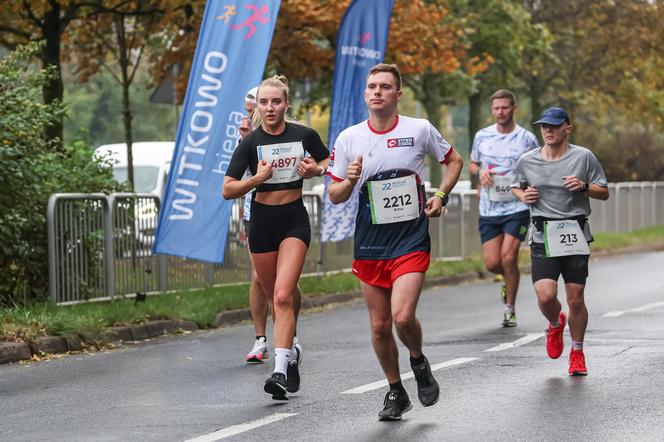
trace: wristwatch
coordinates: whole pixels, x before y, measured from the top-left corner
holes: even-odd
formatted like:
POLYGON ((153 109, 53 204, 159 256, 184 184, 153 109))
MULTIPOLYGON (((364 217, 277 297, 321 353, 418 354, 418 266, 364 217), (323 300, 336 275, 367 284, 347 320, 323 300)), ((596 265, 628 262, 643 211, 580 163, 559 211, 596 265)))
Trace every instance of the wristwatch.
POLYGON ((440 190, 439 190, 434 193, 435 198, 436 197, 437 197, 441 198, 443 207, 445 207, 447 204, 449 200, 449 195, 444 192, 440 190))
POLYGON ((583 185, 583 186, 579 191, 582 193, 588 192, 590 184, 588 182, 584 182, 583 185))
POLYGON ((321 171, 321 173, 317 176, 323 177, 325 175, 326 171, 327 170, 323 167, 321 166, 317 166, 320 167, 321 171))

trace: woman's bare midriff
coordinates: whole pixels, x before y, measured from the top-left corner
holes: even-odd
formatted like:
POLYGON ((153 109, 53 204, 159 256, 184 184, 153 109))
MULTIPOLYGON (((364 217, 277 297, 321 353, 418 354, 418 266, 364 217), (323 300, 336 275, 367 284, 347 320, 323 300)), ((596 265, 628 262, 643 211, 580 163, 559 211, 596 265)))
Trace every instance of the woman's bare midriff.
POLYGON ((257 192, 255 196, 255 201, 262 204, 269 205, 284 205, 302 198, 302 188, 296 189, 288 189, 275 191, 265 192, 257 192))

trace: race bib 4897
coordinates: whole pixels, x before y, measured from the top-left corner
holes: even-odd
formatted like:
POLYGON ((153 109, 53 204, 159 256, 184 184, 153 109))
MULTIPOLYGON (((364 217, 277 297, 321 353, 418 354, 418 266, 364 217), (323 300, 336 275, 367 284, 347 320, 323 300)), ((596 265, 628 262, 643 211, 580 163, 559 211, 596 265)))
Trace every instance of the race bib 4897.
POLYGON ((264 182, 269 184, 286 183, 296 181, 302 178, 297 173, 298 166, 304 157, 304 149, 301 141, 296 142, 275 144, 257 146, 259 160, 264 160, 272 165, 272 177, 264 182))

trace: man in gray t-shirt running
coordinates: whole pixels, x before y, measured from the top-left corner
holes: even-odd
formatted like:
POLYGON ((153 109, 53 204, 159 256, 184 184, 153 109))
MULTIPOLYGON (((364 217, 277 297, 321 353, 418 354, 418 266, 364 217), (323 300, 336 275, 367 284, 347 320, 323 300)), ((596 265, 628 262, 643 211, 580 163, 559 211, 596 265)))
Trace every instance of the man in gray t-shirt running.
POLYGON ((526 153, 518 161, 512 191, 518 199, 529 205, 531 218, 529 237, 531 249, 532 277, 540 309, 549 322, 546 343, 547 353, 553 360, 561 356, 563 349, 563 333, 567 318, 557 297, 558 277, 563 276, 569 310, 569 325, 572 342, 569 363, 569 375, 588 375, 582 346, 588 319, 588 313, 584 300, 585 283, 588 275, 589 243, 593 240, 587 218, 591 214, 589 198, 608 199, 609 195, 606 178, 601 165, 591 151, 583 147, 570 144, 568 140, 572 130, 568 114, 564 109, 554 107, 546 110, 535 124, 539 124, 544 142, 544 146, 526 153))

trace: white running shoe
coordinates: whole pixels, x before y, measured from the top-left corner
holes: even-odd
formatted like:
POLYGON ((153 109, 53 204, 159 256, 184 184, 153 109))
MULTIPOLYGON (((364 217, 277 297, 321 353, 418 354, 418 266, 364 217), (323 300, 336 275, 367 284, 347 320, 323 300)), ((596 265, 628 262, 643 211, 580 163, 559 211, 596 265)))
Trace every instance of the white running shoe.
POLYGON ((247 364, 258 364, 263 363, 265 359, 269 358, 269 352, 268 350, 266 338, 262 337, 255 341, 254 345, 251 351, 246 355, 245 359, 247 364))
POLYGON ((503 316, 502 327, 516 327, 517 325, 517 320, 516 316, 514 312, 508 309, 505 309, 503 316))

